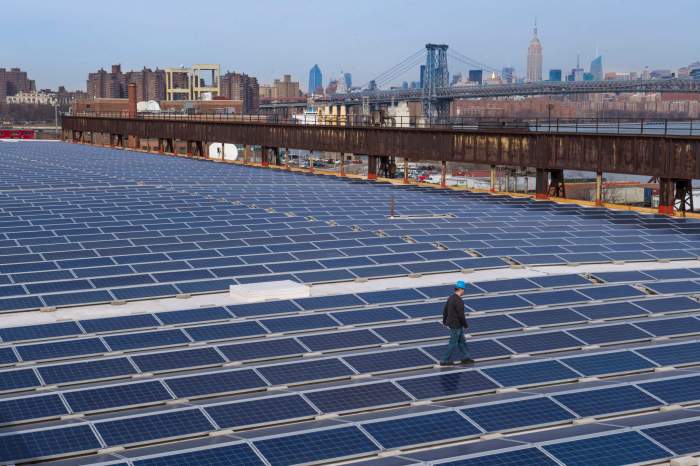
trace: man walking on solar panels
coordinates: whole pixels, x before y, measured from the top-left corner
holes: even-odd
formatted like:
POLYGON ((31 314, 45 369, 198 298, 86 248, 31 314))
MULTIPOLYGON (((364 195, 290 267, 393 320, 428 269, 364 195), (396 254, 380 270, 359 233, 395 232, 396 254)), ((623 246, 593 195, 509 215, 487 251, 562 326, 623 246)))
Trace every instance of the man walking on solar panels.
POLYGON ((462 297, 465 291, 466 286, 464 281, 458 280, 455 286, 455 291, 448 299, 443 310, 443 325, 450 327, 450 338, 445 356, 440 363, 441 367, 449 364, 453 353, 456 348, 463 355, 459 362, 462 364, 469 364, 474 362, 469 353, 464 335, 464 330, 468 327, 465 316, 465 309, 462 297))

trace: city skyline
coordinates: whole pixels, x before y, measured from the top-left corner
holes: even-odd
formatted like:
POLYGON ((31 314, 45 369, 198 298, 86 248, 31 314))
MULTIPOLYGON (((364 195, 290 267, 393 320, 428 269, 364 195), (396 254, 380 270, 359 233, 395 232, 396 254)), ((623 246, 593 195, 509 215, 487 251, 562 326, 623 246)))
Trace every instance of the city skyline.
MULTIPOLYGON (((320 7, 331 8, 327 3, 312 0, 298 4, 281 1, 239 4, 234 7, 227 2, 211 0, 223 13, 211 18, 211 31, 204 28, 187 29, 190 16, 174 8, 166 10, 160 0, 138 5, 138 15, 120 16, 118 21, 95 21, 94 4, 81 0, 70 0, 70 15, 64 4, 47 3, 30 12, 20 0, 8 0, 4 6, 5 13, 14 20, 4 24, 2 36, 23 46, 6 48, 1 66, 23 68, 41 88, 55 88, 62 84, 71 89, 84 89, 87 72, 119 62, 126 69, 165 67, 191 63, 221 63, 222 67, 258 76, 261 83, 268 83, 278 76, 288 73, 298 80, 305 80, 310 66, 317 62, 322 70, 348 70, 353 73, 356 85, 364 84, 428 42, 445 42, 453 49, 498 69, 513 64, 517 77, 526 75, 527 45, 531 36, 532 19, 537 15, 540 37, 545 47, 543 70, 572 68, 578 49, 586 63, 595 57, 595 47, 600 46, 607 70, 640 72, 644 67, 676 69, 700 58, 691 55, 692 31, 700 13, 691 0, 678 0, 653 16, 641 14, 640 1, 621 0, 614 2, 573 0, 565 5, 541 0, 494 5, 480 4, 476 11, 466 2, 441 2, 426 11, 419 2, 388 0, 385 8, 377 9, 375 3, 359 1, 334 19, 317 24, 310 13, 320 7), (291 31, 306 30, 305 24, 319 37, 327 36, 334 39, 309 41, 291 31), (244 19, 262 16, 270 24, 262 38, 259 27, 244 19), (406 28, 420 10, 420 20, 426 27, 406 28), (472 18, 468 29, 460 23, 467 17, 472 18), (124 30, 138 30, 137 34, 124 35, 124 30), (231 28, 225 21, 231 15, 231 28)), ((417 69, 397 79, 397 83, 419 79, 417 69)), ((125 0, 124 11, 132 11, 137 2, 125 0)), ((466 66, 451 68, 452 72, 467 72, 466 66)))

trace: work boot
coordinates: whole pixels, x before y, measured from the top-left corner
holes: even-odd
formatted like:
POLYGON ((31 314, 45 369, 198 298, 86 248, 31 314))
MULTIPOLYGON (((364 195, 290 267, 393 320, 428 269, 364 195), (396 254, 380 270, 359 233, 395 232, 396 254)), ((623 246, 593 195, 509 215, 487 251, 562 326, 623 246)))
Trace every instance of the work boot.
POLYGON ((460 360, 460 364, 473 364, 475 361, 473 359, 469 358, 465 358, 465 359, 460 360))

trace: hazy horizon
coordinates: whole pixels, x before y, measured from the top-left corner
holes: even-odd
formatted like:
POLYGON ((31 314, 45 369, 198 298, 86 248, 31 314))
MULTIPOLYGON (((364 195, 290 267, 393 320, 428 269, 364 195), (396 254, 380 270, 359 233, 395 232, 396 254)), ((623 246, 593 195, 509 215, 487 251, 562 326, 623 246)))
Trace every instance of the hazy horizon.
MULTIPOLYGON (((116 5, 77 0, 58 2, 40 1, 36 8, 27 8, 27 2, 5 0, 3 7, 6 19, 0 33, 4 46, 0 67, 19 67, 28 72, 39 88, 54 88, 84 89, 87 73, 119 63, 124 71, 145 67, 161 68, 200 63, 220 63, 223 70, 243 72, 257 77, 261 83, 268 83, 284 74, 290 74, 306 90, 309 70, 317 62, 323 73, 324 86, 342 70, 352 73, 354 85, 363 84, 398 63, 429 42, 447 43, 450 48, 497 69, 513 65, 518 76, 524 76, 527 48, 536 16, 544 55, 543 75, 552 67, 567 71, 575 66, 577 52, 581 53, 581 65, 587 70, 597 48, 603 56, 605 71, 640 71, 645 67, 674 70, 699 59, 696 30, 700 14, 698 0, 677 0, 662 6, 647 0, 571 0, 564 2, 542 0, 489 2, 451 1, 428 3, 411 0, 355 1, 347 5, 316 0, 297 2, 274 0, 247 2, 212 0, 200 4, 207 10, 195 10, 196 3, 175 0, 123 1, 116 5), (120 17, 109 17, 115 10, 120 12, 120 17)), ((418 80, 417 66, 393 82, 418 80)), ((450 62, 450 73, 467 72, 468 66, 450 62)))

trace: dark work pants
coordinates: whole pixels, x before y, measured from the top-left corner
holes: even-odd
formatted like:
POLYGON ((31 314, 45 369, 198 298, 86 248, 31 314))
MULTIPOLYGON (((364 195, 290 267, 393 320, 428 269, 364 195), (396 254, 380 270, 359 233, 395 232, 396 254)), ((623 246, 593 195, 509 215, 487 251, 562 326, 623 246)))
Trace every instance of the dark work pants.
POLYGON ((464 328, 459 328, 457 329, 450 329, 450 338, 443 362, 449 362, 453 353, 455 349, 458 349, 462 356, 460 359, 465 359, 470 358, 470 356, 466 342, 464 336, 464 328))

